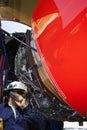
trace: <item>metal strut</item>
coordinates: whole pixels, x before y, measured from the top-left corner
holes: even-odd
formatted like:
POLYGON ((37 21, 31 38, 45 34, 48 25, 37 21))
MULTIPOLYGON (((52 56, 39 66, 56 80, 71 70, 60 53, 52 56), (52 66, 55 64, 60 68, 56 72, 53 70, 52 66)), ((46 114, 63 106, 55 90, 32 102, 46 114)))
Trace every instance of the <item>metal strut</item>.
POLYGON ((16 37, 12 34, 11 34, 6 31, 2 29, 1 28, 2 31, 10 37, 11 37, 22 44, 28 47, 34 51, 38 52, 37 51, 34 47, 33 47, 22 41, 16 37))
POLYGON ((0 71, 0 103, 2 100, 2 86, 4 81, 3 80, 3 75, 5 67, 6 59, 7 58, 5 46, 5 42, 3 36, 2 30, 0 28, 0 40, 1 48, 3 52, 3 56, 2 63, 0 71))

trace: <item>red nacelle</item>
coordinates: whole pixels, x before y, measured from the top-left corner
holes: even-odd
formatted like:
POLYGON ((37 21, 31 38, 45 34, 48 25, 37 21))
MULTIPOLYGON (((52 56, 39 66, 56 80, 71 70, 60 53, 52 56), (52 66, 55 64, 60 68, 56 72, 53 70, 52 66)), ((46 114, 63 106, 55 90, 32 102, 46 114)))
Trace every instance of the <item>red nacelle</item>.
POLYGON ((44 65, 49 76, 58 92, 65 102, 67 102, 71 107, 84 116, 87 117, 87 102, 86 104, 87 96, 87 0, 40 0, 37 5, 33 13, 32 18, 32 25, 34 36, 38 50, 40 56, 43 64, 44 65))

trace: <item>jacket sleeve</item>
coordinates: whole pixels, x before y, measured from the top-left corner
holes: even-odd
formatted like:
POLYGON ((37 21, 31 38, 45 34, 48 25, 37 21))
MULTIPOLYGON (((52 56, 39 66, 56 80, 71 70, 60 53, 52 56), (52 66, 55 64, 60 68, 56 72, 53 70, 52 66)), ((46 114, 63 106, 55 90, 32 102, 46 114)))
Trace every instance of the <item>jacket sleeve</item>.
POLYGON ((25 108, 24 109, 20 109, 20 113, 18 117, 17 116, 19 122, 20 121, 21 123, 22 120, 26 121, 30 121, 35 120, 36 121, 41 119, 41 116, 36 112, 32 109, 31 109, 29 105, 25 108))
POLYGON ((44 120, 43 120, 43 117, 32 109, 35 110, 30 108, 28 105, 26 108, 23 109, 23 110, 21 111, 22 114, 19 114, 19 117, 17 118, 17 122, 20 123, 23 121, 27 122, 29 125, 31 125, 31 127, 33 127, 33 129, 36 129, 36 130, 39 129, 39 130, 43 130, 44 129, 44 120), (38 126, 36 127, 36 126, 38 126), (34 128, 35 127, 35 128, 34 128), (36 128, 37 128, 37 129, 36 128))

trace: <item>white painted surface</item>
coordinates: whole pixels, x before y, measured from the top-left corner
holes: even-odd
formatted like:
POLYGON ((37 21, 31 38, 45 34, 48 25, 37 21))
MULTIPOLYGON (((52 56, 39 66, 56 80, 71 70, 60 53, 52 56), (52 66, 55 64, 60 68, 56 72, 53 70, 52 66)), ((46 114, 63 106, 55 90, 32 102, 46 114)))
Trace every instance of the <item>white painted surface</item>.
POLYGON ((83 126, 79 126, 79 123, 77 122, 71 122, 65 121, 64 124, 64 130, 87 130, 87 122, 83 122, 83 126))

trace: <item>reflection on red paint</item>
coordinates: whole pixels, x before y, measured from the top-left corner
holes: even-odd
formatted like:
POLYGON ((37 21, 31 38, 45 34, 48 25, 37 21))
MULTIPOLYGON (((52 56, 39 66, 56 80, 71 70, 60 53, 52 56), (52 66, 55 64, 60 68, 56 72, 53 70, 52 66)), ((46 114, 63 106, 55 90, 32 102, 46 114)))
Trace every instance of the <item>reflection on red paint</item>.
POLYGON ((35 38, 36 43, 42 62, 46 69, 49 76, 58 92, 65 101, 66 102, 73 108, 81 114, 87 117, 87 103, 85 102, 87 99, 87 93, 86 95, 87 89, 87 35, 87 1, 77 0, 50 0, 48 1, 40 0, 35 9, 33 13, 32 20, 34 26, 31 27, 33 27, 33 31, 35 38), (51 14, 58 14, 59 17, 55 17, 50 23, 48 17, 52 15, 51 14), (37 26, 41 33, 38 34, 35 30, 36 25, 37 26), (42 28, 40 24, 39 25, 40 20, 44 21, 42 28), (46 20, 42 20, 43 18, 47 18, 46 20))

